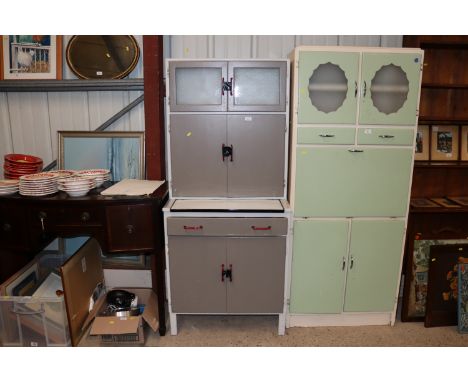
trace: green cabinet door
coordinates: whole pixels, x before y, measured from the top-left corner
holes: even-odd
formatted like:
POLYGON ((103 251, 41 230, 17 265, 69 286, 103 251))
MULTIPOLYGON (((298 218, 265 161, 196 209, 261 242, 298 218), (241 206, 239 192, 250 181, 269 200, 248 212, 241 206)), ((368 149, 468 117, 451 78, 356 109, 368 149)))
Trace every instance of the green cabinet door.
POLYGON ((349 147, 316 147, 298 146, 296 157, 295 203, 294 208, 296 217, 358 217, 405 216, 407 207, 410 177, 412 168, 412 147, 397 148, 349 147))
POLYGON ((298 124, 334 123, 354 124, 356 119, 358 68, 359 64, 359 53, 321 52, 299 52, 298 84, 298 124))
POLYGON ((344 312, 393 312, 399 278, 400 264, 404 234, 404 220, 353 220, 351 227, 351 236, 344 312))
POLYGON ((420 82, 420 74, 422 62, 422 54, 410 53, 393 53, 389 54, 379 53, 363 53, 361 74, 361 90, 359 124, 366 124, 414 125, 416 123, 420 82))
POLYGON ((347 254, 349 220, 342 219, 334 221, 312 221, 296 221, 294 225, 294 235, 290 307, 290 312, 298 314, 317 313, 341 313, 343 305, 344 283, 346 270, 345 265, 347 254))

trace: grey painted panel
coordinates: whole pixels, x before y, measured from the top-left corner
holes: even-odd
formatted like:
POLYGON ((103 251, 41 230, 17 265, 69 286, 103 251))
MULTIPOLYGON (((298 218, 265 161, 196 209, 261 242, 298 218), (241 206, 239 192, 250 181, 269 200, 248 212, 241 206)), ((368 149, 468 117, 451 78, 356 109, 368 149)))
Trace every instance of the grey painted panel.
POLYGON ((209 58, 208 45, 208 41, 210 36, 203 35, 199 36, 172 36, 171 41, 171 58, 209 58))
POLYGON ((363 35, 365 36, 359 35, 352 36, 348 35, 341 35, 338 39, 338 44, 336 45, 345 46, 380 46, 381 40, 381 36, 363 35))
POLYGON ((232 265, 232 282, 227 280, 227 312, 232 313, 283 313, 286 238, 237 238, 227 239, 227 266, 232 265))
POLYGON ((170 137, 172 184, 173 196, 201 196, 205 197, 216 196, 227 196, 227 162, 222 159, 222 145, 227 143, 226 128, 226 115, 202 115, 180 114, 170 116, 170 137))
POLYGON ((213 236, 272 236, 287 235, 288 222, 286 218, 202 218, 194 217, 187 218, 169 217, 167 220, 167 229, 168 235, 213 236))
POLYGON ((233 146, 233 161, 228 161, 228 196, 233 197, 280 197, 284 195, 284 171, 285 149, 285 134, 286 120, 284 115, 228 115, 228 143, 233 146))
POLYGON ((256 45, 256 49, 253 53, 253 58, 286 58, 289 54, 295 47, 295 36, 292 35, 288 36, 267 36, 261 35, 259 36, 254 36, 256 45))
POLYGON ((214 58, 251 58, 251 42, 252 36, 213 36, 213 48, 214 58))
POLYGON ((170 284, 171 291, 172 311, 176 313, 226 313, 226 283, 221 281, 221 266, 226 264, 226 238, 219 238, 170 236, 168 240, 169 254, 170 284))

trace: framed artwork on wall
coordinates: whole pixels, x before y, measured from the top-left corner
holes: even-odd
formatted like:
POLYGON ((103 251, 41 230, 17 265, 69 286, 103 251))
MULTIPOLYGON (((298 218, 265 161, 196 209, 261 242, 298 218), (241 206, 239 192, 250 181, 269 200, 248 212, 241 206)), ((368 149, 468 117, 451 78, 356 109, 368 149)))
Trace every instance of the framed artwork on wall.
POLYGON ((144 144, 144 132, 100 132, 78 131, 58 131, 58 138, 59 145, 58 152, 58 168, 75 170, 86 169, 110 169, 113 181, 119 181, 123 179, 145 179, 144 144))
POLYGON ((468 125, 466 126, 462 126, 461 133, 461 157, 460 159, 464 161, 468 161, 468 125))
POLYGON ((415 149, 415 160, 426 161, 430 158, 429 154, 430 150, 430 142, 429 125, 419 125, 417 131, 415 149))
POLYGON ((458 285, 458 263, 468 260, 468 245, 436 245, 431 247, 430 252, 430 258, 425 323, 425 327, 446 326, 457 325, 458 285))
POLYGON ((458 130, 459 130, 458 126, 432 126, 431 131, 431 160, 436 160, 453 161, 458 160, 459 143, 458 130))
POLYGON ((2 35, 1 40, 0 52, 1 70, 1 79, 23 80, 34 79, 62 79, 62 36, 54 35, 2 35))

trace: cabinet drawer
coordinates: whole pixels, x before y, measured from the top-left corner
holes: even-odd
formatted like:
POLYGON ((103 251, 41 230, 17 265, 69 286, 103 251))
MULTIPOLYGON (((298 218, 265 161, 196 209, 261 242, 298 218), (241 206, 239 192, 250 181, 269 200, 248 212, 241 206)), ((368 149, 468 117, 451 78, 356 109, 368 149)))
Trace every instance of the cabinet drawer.
POLYGON ((175 235, 212 236, 279 236, 286 235, 287 231, 287 218, 167 218, 167 229, 168 235, 175 235))
POLYGON ((298 130, 297 143, 300 144, 353 144, 355 137, 355 128, 330 128, 326 127, 322 128, 310 127, 299 127, 298 130))
POLYGON ((384 128, 372 129, 374 128, 358 128, 358 144, 367 145, 403 145, 412 146, 414 141, 414 129, 406 129, 384 128))

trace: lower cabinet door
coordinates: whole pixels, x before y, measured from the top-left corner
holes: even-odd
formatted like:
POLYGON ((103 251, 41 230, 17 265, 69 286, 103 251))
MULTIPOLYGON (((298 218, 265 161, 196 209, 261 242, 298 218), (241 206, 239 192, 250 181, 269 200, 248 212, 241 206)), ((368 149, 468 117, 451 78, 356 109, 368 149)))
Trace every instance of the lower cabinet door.
POLYGON ((344 311, 349 312, 388 312, 393 310, 395 302, 397 287, 399 280, 400 262, 405 228, 404 220, 392 220, 352 220, 351 237, 344 311))
POLYGON ((226 313, 226 282, 222 282, 221 277, 222 264, 226 264, 226 238, 169 236, 168 242, 169 250, 169 258, 170 280, 172 311, 176 313, 226 313))
POLYGON ((227 290, 227 313, 283 313, 286 245, 286 237, 280 237, 246 238, 227 238, 227 268, 230 269, 232 264, 232 282, 229 278, 225 279, 227 290))
POLYGON ((294 225, 294 236, 291 289, 290 312, 298 314, 317 313, 341 313, 343 306, 344 285, 345 279, 349 221, 343 219, 334 221, 296 221, 294 225))

